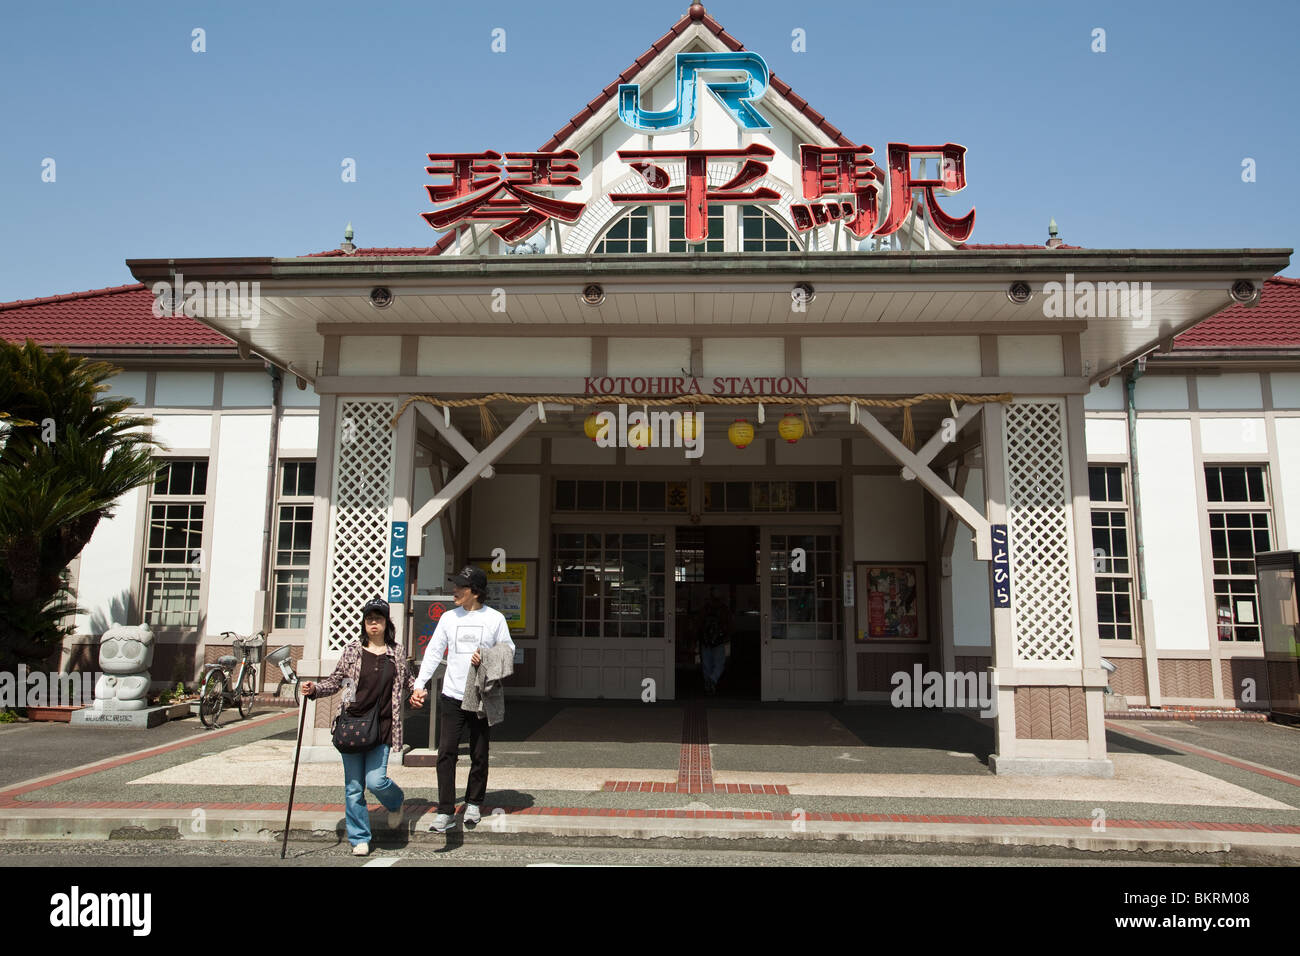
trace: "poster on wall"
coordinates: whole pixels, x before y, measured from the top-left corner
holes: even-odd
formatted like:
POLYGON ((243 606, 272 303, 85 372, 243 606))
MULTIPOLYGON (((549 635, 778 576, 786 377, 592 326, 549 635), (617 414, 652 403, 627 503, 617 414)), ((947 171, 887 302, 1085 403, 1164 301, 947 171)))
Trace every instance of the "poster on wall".
POLYGON ((524 561, 505 564, 503 571, 492 571, 492 560, 476 560, 472 562, 486 572, 488 583, 488 605, 497 610, 505 617, 512 635, 529 635, 533 633, 529 608, 530 597, 528 586, 531 565, 535 565, 536 561, 524 561))
POLYGON ((925 611, 925 566, 921 564, 858 564, 856 568, 857 586, 857 641, 927 641, 925 611))

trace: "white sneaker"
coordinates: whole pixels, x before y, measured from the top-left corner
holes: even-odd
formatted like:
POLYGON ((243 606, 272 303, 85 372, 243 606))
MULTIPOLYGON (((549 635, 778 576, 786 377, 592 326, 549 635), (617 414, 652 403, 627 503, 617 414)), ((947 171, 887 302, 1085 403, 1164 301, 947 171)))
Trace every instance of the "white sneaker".
POLYGON ((369 843, 355 844, 352 851, 354 856, 367 856, 370 852, 370 847, 369 843))
POLYGON ((455 821, 453 815, 442 813, 438 813, 435 818, 431 828, 433 832, 447 832, 455 827, 455 821))
POLYGON ((389 829, 394 830, 402 830, 404 821, 404 808, 400 806, 397 810, 387 811, 387 824, 389 829))
POLYGON ((464 823, 467 825, 475 825, 479 823, 481 818, 480 809, 478 805, 467 803, 464 810, 464 823))

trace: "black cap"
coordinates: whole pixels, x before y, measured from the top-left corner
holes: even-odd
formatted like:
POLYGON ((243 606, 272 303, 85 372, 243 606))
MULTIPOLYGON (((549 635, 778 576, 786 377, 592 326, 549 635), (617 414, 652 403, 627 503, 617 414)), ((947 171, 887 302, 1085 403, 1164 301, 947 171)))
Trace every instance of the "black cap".
POLYGON ((476 592, 485 594, 487 590, 487 577, 485 572, 479 567, 472 565, 467 565, 450 579, 453 585, 468 587, 476 592))
POLYGON ((368 601, 362 609, 362 614, 363 618, 371 614, 378 614, 391 621, 390 608, 389 603, 379 597, 375 597, 368 601))

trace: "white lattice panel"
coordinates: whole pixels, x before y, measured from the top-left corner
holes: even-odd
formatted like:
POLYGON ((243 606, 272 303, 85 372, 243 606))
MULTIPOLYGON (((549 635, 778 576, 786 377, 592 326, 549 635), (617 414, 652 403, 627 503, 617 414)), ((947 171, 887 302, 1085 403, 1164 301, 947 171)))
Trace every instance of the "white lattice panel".
POLYGON ((1012 589, 1014 647, 1016 664, 1077 663, 1079 632, 1073 534, 1063 405, 1059 400, 1014 402, 1006 406, 1004 442, 1006 452, 1007 518, 1012 589))
POLYGON ((368 599, 384 594, 388 570, 388 550, 395 454, 395 434, 389 423, 396 410, 391 400, 341 400, 339 406, 335 439, 334 475, 327 564, 326 630, 328 650, 337 653, 359 634, 360 609, 368 599))

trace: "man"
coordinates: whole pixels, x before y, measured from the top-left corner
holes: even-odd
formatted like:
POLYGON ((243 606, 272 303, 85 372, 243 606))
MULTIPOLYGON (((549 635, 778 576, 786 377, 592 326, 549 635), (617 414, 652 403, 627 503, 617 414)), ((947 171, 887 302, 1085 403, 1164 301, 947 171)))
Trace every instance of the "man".
POLYGON ((489 729, 486 717, 461 709, 471 671, 481 663, 481 651, 501 643, 515 650, 506 620, 500 612, 484 605, 487 595, 487 577, 482 569, 468 564, 451 579, 456 607, 442 615, 427 648, 411 701, 418 708, 428 696, 424 689, 447 651, 447 667, 439 702, 441 725, 438 746, 437 770, 439 797, 433 829, 439 833, 453 829, 456 795, 455 774, 460 738, 465 725, 469 725, 471 768, 467 785, 464 821, 467 825, 477 824, 481 817, 480 807, 485 797, 489 762, 489 729))

